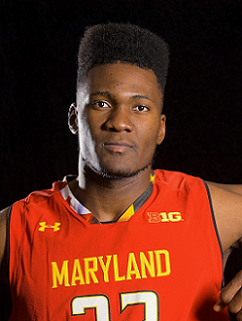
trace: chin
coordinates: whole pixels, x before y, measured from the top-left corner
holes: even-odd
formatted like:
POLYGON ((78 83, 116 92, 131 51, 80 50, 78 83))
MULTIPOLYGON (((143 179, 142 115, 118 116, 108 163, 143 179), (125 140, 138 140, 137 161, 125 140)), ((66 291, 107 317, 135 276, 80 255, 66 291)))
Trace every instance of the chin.
POLYGON ((127 178, 136 176, 143 171, 145 171, 151 165, 149 164, 141 168, 136 170, 124 170, 120 169, 116 170, 111 170, 106 168, 102 168, 99 172, 98 174, 104 178, 106 179, 110 179, 114 180, 116 179, 127 178))

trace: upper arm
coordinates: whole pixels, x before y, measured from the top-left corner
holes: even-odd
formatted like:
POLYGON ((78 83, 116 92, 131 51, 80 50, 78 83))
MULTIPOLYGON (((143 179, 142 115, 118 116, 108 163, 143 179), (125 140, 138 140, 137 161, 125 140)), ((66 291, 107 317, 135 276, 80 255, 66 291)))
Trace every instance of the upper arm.
POLYGON ((227 189, 226 185, 207 182, 210 192, 216 221, 223 250, 227 250, 234 242, 241 238, 242 234, 242 194, 239 193, 241 190, 239 186, 234 189, 232 185, 228 185, 227 189))
POLYGON ((8 212, 9 214, 10 207, 8 207, 1 211, 0 212, 0 270, 1 272, 1 268, 4 256, 6 249, 7 230, 8 212))
POLYGON ((8 320, 10 317, 12 309, 12 305, 11 294, 9 284, 8 272, 7 251, 7 228, 8 216, 10 209, 10 207, 0 211, 0 320, 8 320))
POLYGON ((208 182, 207 180, 207 184, 211 184, 220 188, 237 194, 242 195, 242 184, 238 185, 240 184, 221 184, 223 183, 208 182))

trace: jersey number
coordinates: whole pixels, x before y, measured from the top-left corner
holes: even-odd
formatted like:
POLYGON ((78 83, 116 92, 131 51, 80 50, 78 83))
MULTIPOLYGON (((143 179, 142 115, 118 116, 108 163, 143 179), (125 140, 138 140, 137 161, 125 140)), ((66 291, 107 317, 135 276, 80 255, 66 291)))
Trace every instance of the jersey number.
MULTIPOLYGON (((101 293, 100 295, 80 296, 74 298, 71 304, 72 316, 79 315, 85 315, 87 309, 95 309, 96 321, 110 321, 110 307, 109 298, 101 293)), ((142 304, 144 305, 144 321, 158 321, 158 296, 155 292, 151 291, 144 291, 140 292, 122 293, 120 295, 121 313, 130 306, 142 304)))

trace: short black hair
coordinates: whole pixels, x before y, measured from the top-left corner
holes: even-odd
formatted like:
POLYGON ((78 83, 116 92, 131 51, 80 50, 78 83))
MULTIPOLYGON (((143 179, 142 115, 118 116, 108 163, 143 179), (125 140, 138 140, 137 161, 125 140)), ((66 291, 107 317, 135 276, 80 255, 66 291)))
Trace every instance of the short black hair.
POLYGON ((120 23, 109 23, 107 24, 101 24, 92 26, 87 28, 82 39, 81 39, 78 56, 78 71, 77 84, 84 80, 89 70, 93 67, 99 65, 103 65, 111 63, 115 63, 119 61, 123 63, 128 63, 139 66, 140 68, 153 70, 164 94, 164 91, 168 69, 169 59, 169 51, 167 43, 157 35, 146 29, 141 28, 136 25, 120 23))

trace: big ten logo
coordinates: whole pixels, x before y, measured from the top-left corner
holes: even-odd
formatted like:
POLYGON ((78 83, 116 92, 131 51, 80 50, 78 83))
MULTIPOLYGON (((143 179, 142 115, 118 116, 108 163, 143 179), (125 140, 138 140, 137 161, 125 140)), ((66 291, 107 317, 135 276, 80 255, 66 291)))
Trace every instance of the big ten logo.
POLYGON ((148 221, 151 223, 169 222, 178 222, 183 221, 183 219, 180 212, 160 212, 162 213, 154 212, 148 212, 147 214, 149 217, 148 221))

